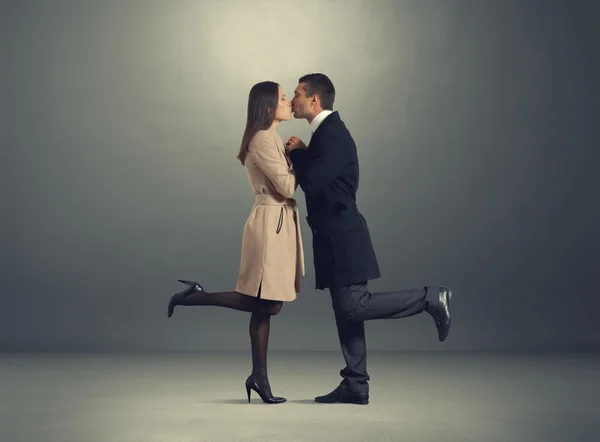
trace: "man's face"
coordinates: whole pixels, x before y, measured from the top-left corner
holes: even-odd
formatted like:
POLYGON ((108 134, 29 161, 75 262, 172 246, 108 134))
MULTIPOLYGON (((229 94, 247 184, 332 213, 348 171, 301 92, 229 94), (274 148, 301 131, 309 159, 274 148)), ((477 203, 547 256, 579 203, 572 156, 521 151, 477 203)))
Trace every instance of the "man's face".
POLYGON ((310 99, 306 95, 306 91, 304 88, 305 83, 301 83, 294 89, 294 97, 291 102, 292 106, 292 110, 295 118, 300 119, 309 117, 312 113, 313 109, 313 104, 310 99))

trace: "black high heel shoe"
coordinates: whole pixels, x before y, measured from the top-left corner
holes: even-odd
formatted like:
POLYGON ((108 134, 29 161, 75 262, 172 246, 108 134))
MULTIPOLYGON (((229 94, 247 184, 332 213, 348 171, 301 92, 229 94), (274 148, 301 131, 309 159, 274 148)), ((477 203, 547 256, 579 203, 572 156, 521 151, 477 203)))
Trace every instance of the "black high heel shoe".
POLYGON ((264 403, 271 404, 276 404, 286 402, 287 399, 282 397, 278 397, 271 395, 267 395, 261 388, 257 383, 255 379, 250 375, 247 379, 245 383, 248 398, 248 402, 250 402, 251 394, 251 390, 254 390, 260 397, 264 403))
POLYGON ((173 313, 174 307, 179 304, 180 301, 192 293, 197 292, 203 292, 204 290, 202 286, 198 283, 193 281, 177 280, 182 283, 189 286, 187 289, 181 292, 174 294, 171 298, 168 305, 168 317, 171 317, 173 313))

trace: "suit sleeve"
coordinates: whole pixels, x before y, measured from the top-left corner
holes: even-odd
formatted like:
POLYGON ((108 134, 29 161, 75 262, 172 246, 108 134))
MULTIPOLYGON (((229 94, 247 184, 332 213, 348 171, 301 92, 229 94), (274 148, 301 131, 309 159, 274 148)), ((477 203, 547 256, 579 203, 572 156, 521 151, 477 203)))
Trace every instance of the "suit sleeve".
POLYGON ((308 154, 305 151, 296 149, 291 151, 289 155, 296 171, 297 179, 306 196, 310 198, 317 196, 325 190, 339 175, 345 164, 346 152, 345 154, 343 140, 334 134, 328 133, 318 142, 323 145, 312 158, 308 158, 308 154))
POLYGON ((292 163, 294 170, 296 174, 297 184, 301 184, 303 180, 304 173, 307 166, 308 158, 305 150, 298 149, 294 149, 288 153, 288 155, 292 163))
POLYGON ((251 143, 250 148, 253 154, 255 162, 260 169, 269 179, 280 194, 287 198, 291 198, 293 195, 297 186, 295 174, 290 169, 285 159, 281 157, 277 146, 275 140, 267 136, 259 136, 259 137, 251 143))

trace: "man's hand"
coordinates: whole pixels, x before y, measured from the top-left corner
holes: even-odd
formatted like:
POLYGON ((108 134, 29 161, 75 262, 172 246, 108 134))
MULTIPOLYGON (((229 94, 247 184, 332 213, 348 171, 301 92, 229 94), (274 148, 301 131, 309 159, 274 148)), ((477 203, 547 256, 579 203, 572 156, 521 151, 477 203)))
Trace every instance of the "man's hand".
POLYGON ((288 153, 293 150, 296 149, 300 149, 304 150, 308 147, 302 142, 302 140, 295 136, 291 136, 293 137, 290 137, 286 144, 286 150, 288 153))

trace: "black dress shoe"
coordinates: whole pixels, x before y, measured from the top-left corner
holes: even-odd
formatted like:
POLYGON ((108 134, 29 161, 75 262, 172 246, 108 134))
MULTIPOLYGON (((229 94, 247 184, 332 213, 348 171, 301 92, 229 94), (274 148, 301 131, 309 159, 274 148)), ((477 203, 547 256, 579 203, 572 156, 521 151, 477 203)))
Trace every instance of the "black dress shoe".
POLYGON ((340 385, 334 390, 330 393, 323 396, 319 396, 315 398, 315 402, 322 403, 343 403, 365 405, 369 403, 369 393, 361 393, 353 391, 346 387, 340 385))
POLYGON ((434 319, 438 332, 439 341, 443 342, 447 338, 451 324, 451 317, 449 308, 450 306, 450 301, 452 297, 452 291, 446 287, 439 287, 439 290, 437 302, 433 302, 427 306, 426 310, 434 319))
POLYGON ((186 297, 195 292, 200 292, 204 291, 203 287, 198 283, 193 281, 177 280, 189 287, 185 290, 175 294, 170 298, 168 305, 168 317, 172 316, 175 306, 180 305, 179 303, 186 297))

